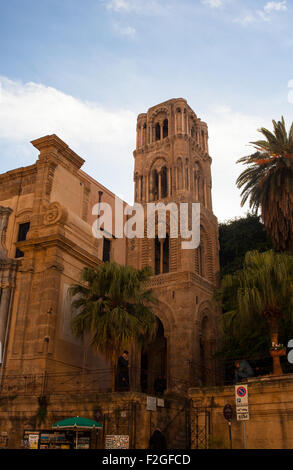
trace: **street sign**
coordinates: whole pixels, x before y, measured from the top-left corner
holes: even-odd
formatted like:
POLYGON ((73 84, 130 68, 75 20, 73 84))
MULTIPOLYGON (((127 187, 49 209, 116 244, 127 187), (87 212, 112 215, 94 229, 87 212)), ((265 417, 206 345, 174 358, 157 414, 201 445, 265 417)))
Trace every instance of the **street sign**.
POLYGON ((249 415, 248 411, 247 413, 239 413, 237 409, 237 421, 248 421, 249 419, 249 415))
POLYGON ((230 404, 226 404, 223 409, 223 413, 224 417, 227 421, 231 421, 233 417, 233 408, 230 404))
POLYGON ((235 388, 235 392, 236 406, 248 405, 248 386, 246 385, 236 385, 235 388))
POLYGON ((237 406, 236 411, 237 409, 237 413, 241 414, 245 413, 249 413, 249 407, 247 406, 237 406))
POLYGON ((235 391, 236 409, 237 421, 247 421, 249 420, 249 416, 248 395, 248 385, 236 385, 235 387, 235 391))
POLYGON ((147 397, 147 404, 146 409, 150 411, 156 411, 157 403, 157 399, 156 397, 148 396, 147 397))
POLYGON ((226 404, 223 409, 223 413, 224 417, 228 422, 229 437, 230 445, 230 449, 232 449, 232 438, 231 423, 233 416, 234 413, 233 408, 230 404, 226 404))

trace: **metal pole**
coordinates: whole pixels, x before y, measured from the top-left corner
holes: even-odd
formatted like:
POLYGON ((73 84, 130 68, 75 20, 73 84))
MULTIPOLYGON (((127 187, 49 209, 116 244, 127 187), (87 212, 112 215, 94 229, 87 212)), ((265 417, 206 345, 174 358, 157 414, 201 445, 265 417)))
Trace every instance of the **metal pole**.
POLYGON ((242 421, 243 425, 243 446, 245 450, 247 448, 246 439, 246 430, 245 421, 246 420, 242 421))
POLYGON ((231 423, 229 420, 228 424, 229 430, 229 437, 230 445, 230 449, 232 449, 232 436, 231 427, 231 423))

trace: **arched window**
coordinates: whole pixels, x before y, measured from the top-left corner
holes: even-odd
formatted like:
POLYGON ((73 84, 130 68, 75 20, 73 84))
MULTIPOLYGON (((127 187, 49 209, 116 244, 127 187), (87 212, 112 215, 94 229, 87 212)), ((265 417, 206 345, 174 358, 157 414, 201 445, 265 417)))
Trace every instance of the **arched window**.
POLYGON ((168 135, 168 119, 165 119, 163 123, 163 138, 167 137, 168 135))
POLYGON ((200 231, 200 243, 199 247, 195 251, 195 272, 212 283, 214 283, 214 275, 213 252, 213 248, 211 240, 208 233, 201 224, 200 231))
POLYGON ((160 269, 161 263, 160 264, 161 257, 161 245, 160 241, 158 237, 156 237, 155 240, 155 275, 157 275, 161 273, 161 267, 160 269))
POLYGON ((160 140, 161 136, 161 130, 160 125, 158 122, 155 127, 155 138, 156 142, 158 140, 160 140))
POLYGON ((163 198, 167 197, 168 193, 168 183, 167 172, 167 168, 165 165, 161 170, 161 197, 163 198))
POLYGON ((182 118, 181 109, 179 108, 177 108, 176 113, 176 132, 182 132, 182 118))
POLYGON ((144 182, 143 184, 144 179, 142 175, 140 178, 140 200, 144 199, 143 198, 144 188, 144 182))
POLYGON ((198 248, 198 274, 203 277, 204 277, 204 249, 203 244, 200 244, 198 248))
POLYGON ((169 236, 167 233, 165 238, 160 240, 157 236, 155 239, 155 275, 157 275, 170 272, 169 271, 169 257, 170 259, 169 252, 169 236))
POLYGON ((167 232, 163 245, 163 273, 168 273, 169 271, 169 257, 170 259, 169 252, 169 236, 167 232))
POLYGON ((188 159, 186 159, 185 164, 185 188, 188 189, 189 189, 189 163, 188 159))
POLYGON ((203 130, 201 132, 202 144, 202 146, 205 150, 205 134, 203 130))
POLYGON ((179 190, 182 189, 183 189, 183 164, 181 159, 180 157, 177 161, 177 185, 179 190))
POLYGON ((147 127, 146 123, 143 124, 142 137, 142 144, 145 145, 146 143, 146 137, 147 139, 146 132, 147 127))
POLYGON ((135 178, 135 201, 139 200, 138 199, 138 187, 139 177, 136 173, 135 178))
POLYGON ((194 191, 196 200, 199 201, 200 199, 200 189, 201 177, 200 170, 198 164, 196 164, 194 170, 194 174, 193 172, 194 180, 193 182, 194 186, 194 191))
POLYGON ((158 199, 158 184, 159 180, 158 173, 156 169, 155 168, 152 172, 152 200, 154 200, 158 199))

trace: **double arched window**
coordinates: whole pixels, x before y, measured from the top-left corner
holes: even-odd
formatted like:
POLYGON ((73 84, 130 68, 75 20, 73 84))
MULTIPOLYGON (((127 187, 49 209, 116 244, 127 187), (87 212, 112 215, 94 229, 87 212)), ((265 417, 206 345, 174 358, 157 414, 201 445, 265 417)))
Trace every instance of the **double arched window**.
POLYGON ((154 242, 155 244, 155 275, 161 274, 170 272, 169 271, 169 259, 170 257, 169 236, 167 232, 165 239, 158 239, 160 238, 156 237, 154 242))
POLYGON ((168 119, 166 119, 162 122, 157 122, 154 127, 154 133, 155 139, 153 140, 157 141, 165 138, 168 137, 169 132, 168 127, 168 119))

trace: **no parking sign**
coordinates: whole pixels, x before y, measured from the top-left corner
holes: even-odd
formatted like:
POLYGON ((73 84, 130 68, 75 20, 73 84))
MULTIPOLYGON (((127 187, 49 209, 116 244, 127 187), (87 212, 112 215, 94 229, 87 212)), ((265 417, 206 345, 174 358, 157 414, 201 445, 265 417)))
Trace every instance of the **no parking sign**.
POLYGON ((248 386, 246 385, 236 385, 235 388, 235 392, 236 406, 248 405, 248 386))
POLYGON ((248 386, 246 385, 236 385, 235 388, 236 411, 238 421, 244 421, 249 420, 248 396, 248 386))

